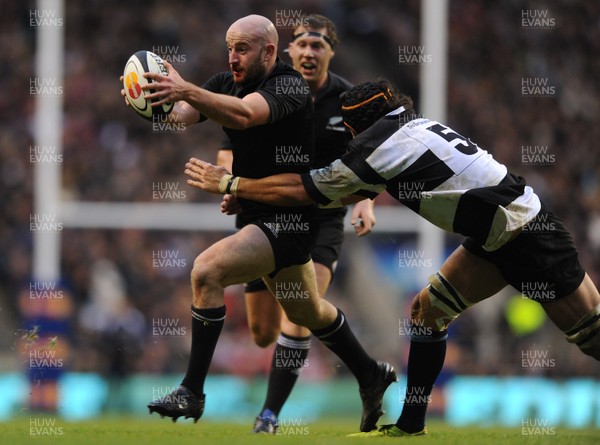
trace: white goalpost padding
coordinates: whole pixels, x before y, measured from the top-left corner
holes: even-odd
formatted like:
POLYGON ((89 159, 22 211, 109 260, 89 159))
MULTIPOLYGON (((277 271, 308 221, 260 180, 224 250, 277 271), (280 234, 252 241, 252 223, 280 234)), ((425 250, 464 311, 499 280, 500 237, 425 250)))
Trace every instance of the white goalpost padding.
MULTIPOLYGON (((38 26, 36 32, 35 77, 32 83, 50 84, 62 86, 64 82, 64 23, 63 26, 38 26)), ((30 223, 41 220, 46 221, 60 221, 61 164, 57 162, 35 163, 34 176, 34 214, 30 216, 30 223)), ((34 125, 34 140, 37 147, 52 147, 55 155, 62 155, 63 123, 63 98, 62 94, 36 94, 34 125)), ((60 244, 61 234, 60 230, 34 230, 33 235, 33 247, 32 276, 35 281, 57 281, 60 277, 60 244)), ((53 11, 54 17, 64 17, 64 0, 37 0, 37 11, 53 11)))
MULTIPOLYGON (((419 109, 424 116, 442 122, 446 121, 446 104, 447 46, 448 0, 422 0, 421 19, 422 23, 421 40, 425 52, 432 57, 430 62, 422 64, 420 72, 420 102, 419 109)), ((419 268, 420 281, 426 282, 430 273, 439 269, 443 260, 444 244, 445 236, 443 231, 424 219, 420 217, 418 222, 419 232, 418 244, 420 252, 427 252, 428 257, 432 260, 431 268, 419 268)))

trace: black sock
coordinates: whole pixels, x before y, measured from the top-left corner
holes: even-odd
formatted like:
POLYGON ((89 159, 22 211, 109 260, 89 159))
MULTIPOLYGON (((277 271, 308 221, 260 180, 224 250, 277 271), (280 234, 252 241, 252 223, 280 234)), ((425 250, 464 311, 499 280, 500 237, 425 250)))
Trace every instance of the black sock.
POLYGON ((434 383, 442 369, 445 358, 447 331, 431 334, 429 339, 420 338, 419 341, 411 340, 407 369, 407 387, 402 412, 396 424, 402 430, 409 433, 421 431, 425 425, 425 418, 430 396, 434 383))
POLYGON ((308 365, 306 358, 310 349, 310 336, 306 337, 294 337, 282 333, 279 337, 275 348, 270 371, 266 399, 262 410, 270 409, 277 417, 293 388, 303 367, 308 365))
POLYGON ((338 308, 338 314, 336 320, 329 326, 325 328, 311 331, 315 336, 341 359, 355 376, 360 387, 365 387, 370 385, 375 378, 377 369, 377 362, 367 354, 352 332, 348 323, 342 311, 338 308))
POLYGON ((203 395, 203 386, 221 330, 223 326, 227 307, 223 306, 217 308, 199 309, 192 306, 192 340, 191 349, 187 372, 181 384, 198 396, 203 395))

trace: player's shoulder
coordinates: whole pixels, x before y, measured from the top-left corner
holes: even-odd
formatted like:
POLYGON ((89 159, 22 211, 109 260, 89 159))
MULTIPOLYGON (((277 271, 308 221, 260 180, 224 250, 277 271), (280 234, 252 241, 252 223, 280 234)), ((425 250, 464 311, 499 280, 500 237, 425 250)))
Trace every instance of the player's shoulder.
POLYGON ((342 92, 347 90, 354 86, 353 84, 343 77, 337 74, 330 71, 329 73, 330 83, 329 87, 333 90, 336 90, 342 92))
POLYGON ((321 106, 325 104, 331 104, 339 109, 340 105, 340 95, 353 86, 352 84, 342 77, 329 71, 326 84, 317 92, 315 103, 321 106))
POLYGON ((303 79, 302 75, 290 65, 284 62, 278 57, 273 69, 270 74, 269 78, 277 77, 282 76, 288 76, 303 79))
POLYGON ((215 92, 221 92, 225 90, 229 89, 233 86, 234 82, 233 75, 231 72, 223 71, 224 72, 219 72, 210 77, 202 86, 204 88, 210 91, 215 92))

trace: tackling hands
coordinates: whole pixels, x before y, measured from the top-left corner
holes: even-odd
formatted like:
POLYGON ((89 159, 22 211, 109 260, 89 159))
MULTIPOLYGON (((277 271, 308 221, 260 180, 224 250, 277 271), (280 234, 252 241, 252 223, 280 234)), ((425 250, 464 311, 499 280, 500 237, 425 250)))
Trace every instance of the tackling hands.
MULTIPOLYGON (((189 177, 187 184, 213 194, 226 194, 220 208, 222 212, 230 215, 241 212, 235 197, 239 183, 242 178, 234 176, 224 167, 214 165, 196 158, 191 158, 186 164, 185 174, 189 177)), ((357 236, 363 236, 369 233, 375 225, 375 217, 373 211, 373 201, 366 199, 356 203, 352 211, 351 222, 357 236)))

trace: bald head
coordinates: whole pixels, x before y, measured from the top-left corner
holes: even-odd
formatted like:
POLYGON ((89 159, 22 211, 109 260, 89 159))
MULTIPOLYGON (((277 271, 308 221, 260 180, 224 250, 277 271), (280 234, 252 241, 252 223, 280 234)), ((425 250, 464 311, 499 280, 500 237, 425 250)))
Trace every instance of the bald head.
POLYGON ((258 15, 250 15, 237 20, 231 25, 227 32, 227 41, 231 35, 231 37, 244 37, 260 43, 262 47, 271 44, 277 49, 279 39, 277 31, 273 23, 266 17, 258 15))
POLYGON ((229 52, 229 64, 236 83, 245 84, 265 76, 275 66, 277 57, 278 34, 272 22, 263 16, 251 15, 242 18, 233 23, 228 30, 226 36, 226 41, 229 52))

